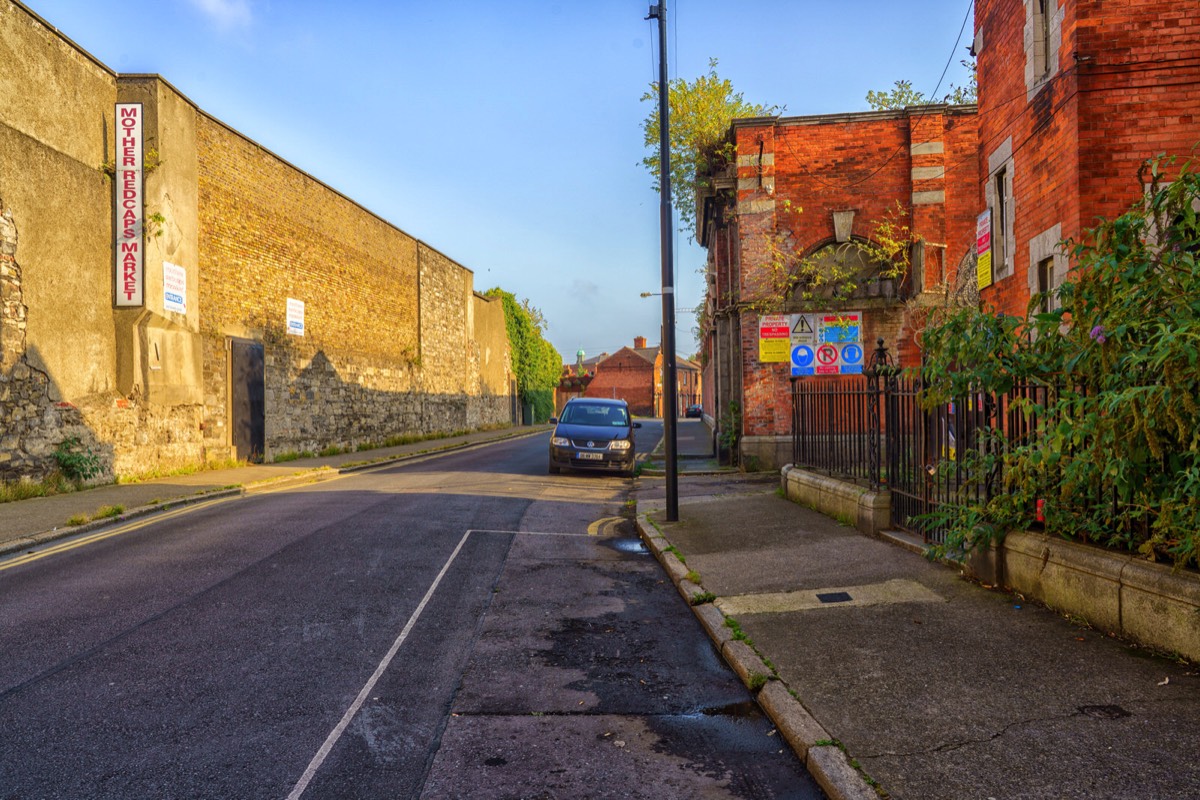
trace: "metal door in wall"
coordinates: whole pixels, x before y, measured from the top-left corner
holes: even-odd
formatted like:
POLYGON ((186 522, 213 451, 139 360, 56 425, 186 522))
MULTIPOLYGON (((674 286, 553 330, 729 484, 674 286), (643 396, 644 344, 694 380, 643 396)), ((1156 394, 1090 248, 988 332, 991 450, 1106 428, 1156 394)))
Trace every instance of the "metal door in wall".
POLYGON ((236 459, 257 462, 262 462, 265 446, 265 393, 264 352, 262 343, 248 340, 230 339, 230 413, 231 441, 236 459))

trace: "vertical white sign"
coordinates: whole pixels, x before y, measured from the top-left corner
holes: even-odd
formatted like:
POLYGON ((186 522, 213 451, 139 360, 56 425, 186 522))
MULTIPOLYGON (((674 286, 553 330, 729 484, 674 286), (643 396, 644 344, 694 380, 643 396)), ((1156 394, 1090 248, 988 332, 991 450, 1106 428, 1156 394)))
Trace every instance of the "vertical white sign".
POLYGON ((143 108, 141 103, 120 103, 115 105, 116 145, 114 168, 114 187, 117 216, 115 252, 115 306, 120 307, 141 307, 144 303, 144 253, 143 152, 143 108))
POLYGON ((303 301, 287 298, 286 303, 286 321, 287 333, 291 335, 305 336, 305 323, 304 319, 305 305, 303 301))
POLYGON ((177 312, 183 314, 187 313, 186 303, 187 289, 187 273, 185 268, 163 261, 163 304, 164 310, 177 312))

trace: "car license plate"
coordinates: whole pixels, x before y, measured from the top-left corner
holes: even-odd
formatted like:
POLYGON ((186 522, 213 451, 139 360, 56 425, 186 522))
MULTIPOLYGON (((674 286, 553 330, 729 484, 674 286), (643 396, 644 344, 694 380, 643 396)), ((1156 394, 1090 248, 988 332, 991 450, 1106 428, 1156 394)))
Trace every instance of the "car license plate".
POLYGON ((598 452, 577 452, 577 458, 581 460, 603 460, 603 454, 598 452))

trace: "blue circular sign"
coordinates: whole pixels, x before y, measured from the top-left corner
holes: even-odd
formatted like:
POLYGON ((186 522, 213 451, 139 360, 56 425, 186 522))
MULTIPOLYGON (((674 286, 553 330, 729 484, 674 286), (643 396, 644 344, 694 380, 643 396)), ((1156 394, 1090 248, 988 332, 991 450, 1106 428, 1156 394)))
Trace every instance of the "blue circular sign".
POLYGON ((814 359, 814 351, 807 345, 798 345, 792 348, 791 360, 794 366, 802 368, 811 366, 814 359))
POLYGON ((862 347, 856 344, 846 344, 841 351, 841 356, 843 363, 850 365, 857 364, 861 362, 863 358, 863 351, 862 347))

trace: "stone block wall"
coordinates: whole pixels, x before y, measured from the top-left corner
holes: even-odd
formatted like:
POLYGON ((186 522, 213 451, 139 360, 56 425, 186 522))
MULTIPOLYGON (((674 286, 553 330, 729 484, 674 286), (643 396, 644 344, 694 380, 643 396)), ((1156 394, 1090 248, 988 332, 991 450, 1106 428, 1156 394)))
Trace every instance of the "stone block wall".
POLYGON ((106 477, 162 470, 230 456, 229 343, 234 338, 261 341, 265 351, 267 455, 511 422, 509 361, 502 307, 474 296, 471 272, 214 119, 156 75, 118 76, 16 0, 0 2, 0 150, 0 479, 44 476, 56 467, 51 453, 65 438, 77 437, 103 459, 106 477), (113 159, 115 102, 144 103, 146 148, 159 154, 145 181, 146 212, 165 219, 146 239, 145 308, 113 308, 113 187, 104 165, 113 159), (163 307, 164 261, 183 268, 188 276, 185 313, 163 307), (304 336, 287 334, 287 299, 305 302, 304 336), (419 275, 418 252, 430 254, 429 270, 419 275))

